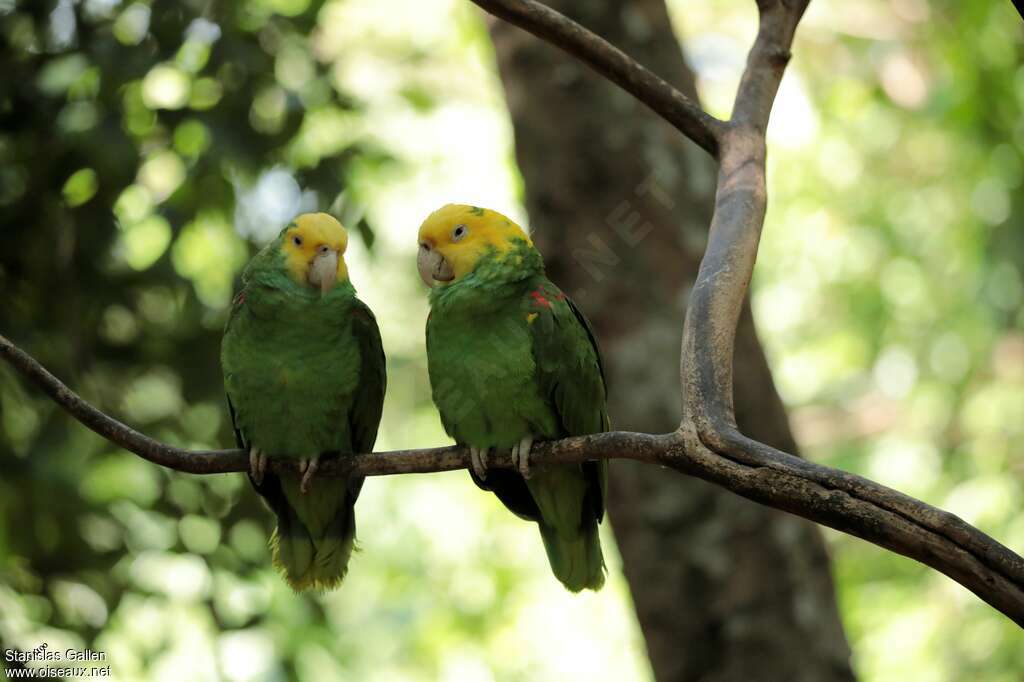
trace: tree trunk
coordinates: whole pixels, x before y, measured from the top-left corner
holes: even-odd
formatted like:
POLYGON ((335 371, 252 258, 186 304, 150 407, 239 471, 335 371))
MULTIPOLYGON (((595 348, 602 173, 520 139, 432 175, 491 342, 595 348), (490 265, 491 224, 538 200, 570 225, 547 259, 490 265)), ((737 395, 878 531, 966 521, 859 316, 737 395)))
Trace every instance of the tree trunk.
MULTIPOLYGON (((675 430, 680 418, 678 359, 684 310, 706 239, 714 191, 715 167, 703 152, 637 102, 560 51, 503 22, 491 22, 491 31, 515 131, 517 160, 524 177, 527 208, 552 279, 574 298, 592 321, 603 346, 610 389, 610 410, 615 428, 651 432, 675 430)), ((657 680, 816 682, 853 679, 848 646, 837 609, 826 549, 817 526, 747 501, 702 482, 647 465, 617 461, 611 467, 609 513, 657 680)), ((551 0, 546 3, 592 29, 695 98, 694 76, 685 65, 662 0, 615 2, 551 0)), ((736 345, 735 398, 739 427, 750 436, 792 453, 797 449, 748 309, 742 317, 736 345)))

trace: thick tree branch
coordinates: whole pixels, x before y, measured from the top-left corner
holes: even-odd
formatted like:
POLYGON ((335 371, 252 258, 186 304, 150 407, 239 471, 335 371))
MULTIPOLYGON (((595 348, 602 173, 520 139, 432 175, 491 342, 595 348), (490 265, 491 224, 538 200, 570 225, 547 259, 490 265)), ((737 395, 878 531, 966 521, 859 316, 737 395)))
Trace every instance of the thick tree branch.
MULTIPOLYGON (((662 465, 708 481, 760 503, 781 509, 851 534, 927 564, 958 582, 1024 627, 1024 560, 990 537, 951 514, 856 475, 814 464, 735 434, 722 453, 706 447, 692 425, 677 432, 657 435, 626 432, 611 432, 536 444, 532 453, 536 463, 574 463, 594 459, 630 459, 662 465)), ((111 418, 89 404, 9 340, 0 335, 0 356, 76 419, 105 438, 154 463, 183 472, 202 474, 246 472, 249 458, 242 450, 191 451, 160 443, 111 418)), ((427 473, 468 468, 471 460, 466 448, 448 447, 363 454, 323 461, 318 476, 427 473)), ((491 467, 514 468, 508 452, 498 452, 491 456, 491 467)), ((277 471, 299 472, 294 463, 275 461, 270 465, 277 471)))
POLYGON ((505 20, 564 50, 631 94, 714 157, 718 158, 719 138, 724 130, 724 123, 706 113, 698 104, 599 36, 544 4, 531 0, 471 0, 478 6, 495 16, 505 20))
MULTIPOLYGON (((810 0, 758 0, 759 29, 738 89, 732 118, 723 128, 715 127, 720 169, 709 241, 691 297, 684 326, 681 359, 683 419, 679 432, 682 442, 673 441, 657 459, 664 464, 718 484, 744 496, 858 536, 937 568, 1024 626, 1024 559, 953 515, 858 476, 810 463, 744 436, 737 430, 733 406, 733 357, 736 326, 752 273, 766 211, 765 134, 775 97, 789 58, 794 32, 810 0)), ((643 101, 649 102, 603 64, 606 51, 615 49, 564 17, 531 0, 474 0, 476 4, 573 54, 643 101)), ((651 108, 668 119, 659 107, 651 108)), ((630 60, 619 52, 616 59, 630 60)))

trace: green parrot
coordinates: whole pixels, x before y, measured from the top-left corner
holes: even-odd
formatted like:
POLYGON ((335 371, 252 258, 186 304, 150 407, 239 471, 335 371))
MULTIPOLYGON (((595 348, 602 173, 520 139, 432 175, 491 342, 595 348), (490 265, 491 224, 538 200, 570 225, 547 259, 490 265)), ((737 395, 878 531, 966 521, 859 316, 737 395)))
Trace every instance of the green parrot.
POLYGON ((569 591, 598 590, 603 585, 605 569, 597 528, 604 515, 607 474, 607 461, 529 466, 532 442, 609 431, 603 368, 592 329, 580 310, 546 277, 542 258, 523 229, 498 212, 468 205, 446 205, 429 216, 419 230, 418 269, 431 290, 426 335, 429 375, 434 399, 446 432, 458 443, 471 449, 473 482, 494 493, 514 514, 537 523, 552 571, 569 591), (518 470, 487 469, 488 452, 495 448, 509 448, 518 470))
POLYGON ((367 306, 357 298, 343 258, 348 236, 338 221, 324 213, 300 215, 252 259, 242 274, 243 287, 233 302, 222 343, 221 360, 229 406, 239 447, 250 452, 250 481, 277 517, 277 527, 270 541, 274 563, 294 590, 324 590, 336 587, 345 576, 355 537, 354 506, 364 480, 360 478, 313 478, 321 455, 346 455, 373 451, 386 387, 385 357, 376 320, 367 306), (267 468, 268 459, 295 459, 303 475, 276 474, 267 468))

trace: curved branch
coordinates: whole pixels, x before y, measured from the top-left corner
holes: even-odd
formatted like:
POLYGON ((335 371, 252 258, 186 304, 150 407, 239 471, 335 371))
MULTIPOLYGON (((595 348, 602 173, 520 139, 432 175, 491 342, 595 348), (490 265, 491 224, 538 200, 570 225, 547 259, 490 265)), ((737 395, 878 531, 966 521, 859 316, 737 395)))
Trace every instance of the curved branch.
MULTIPOLYGON (((1024 626, 1024 559, 953 515, 861 477, 808 462, 744 436, 737 430, 733 405, 733 357, 736 328, 754 266, 767 205, 765 173, 765 134, 774 100, 787 63, 795 30, 810 0, 757 0, 760 26, 737 92, 732 119, 724 124, 714 120, 720 170, 709 240, 690 299, 684 326, 680 368, 683 392, 683 418, 678 434, 683 444, 673 441, 657 461, 717 484, 751 499, 790 512, 868 540, 940 570, 1024 626)), ((627 63, 630 59, 563 16, 531 0, 473 0, 477 5, 576 55, 608 78, 647 103, 665 99, 669 85, 655 82, 651 86, 666 93, 640 96, 606 61, 607 54, 627 63)), ((672 123, 661 108, 651 107, 672 123)))
MULTIPOLYGON (((531 457, 538 463, 575 463, 596 459, 631 459, 665 466, 705 480, 763 504, 784 510, 862 538, 933 567, 969 589, 1024 627, 1024 560, 992 538, 953 515, 862 477, 814 464, 748 439, 733 431, 731 439, 708 447, 692 425, 674 433, 657 435, 627 432, 610 432, 535 444, 531 457)), ((243 450, 192 451, 170 446, 145 436, 93 407, 6 338, 0 335, 0 356, 76 419, 105 438, 154 463, 183 472, 199 474, 246 472, 249 457, 243 450)), ((317 474, 322 476, 410 474, 455 470, 471 467, 468 449, 451 446, 439 448, 370 453, 324 460, 317 474)), ((491 467, 514 468, 508 452, 498 452, 491 456, 491 467)), ((299 472, 294 462, 272 461, 273 470, 299 472)))
POLYGON ((765 134, 772 105, 784 72, 796 26, 809 0, 759 0, 760 19, 758 32, 737 92, 733 115, 723 136, 715 203, 708 242, 692 292, 684 326, 681 354, 681 374, 684 397, 684 423, 693 420, 699 434, 720 432, 727 427, 735 428, 732 394, 733 353, 736 328, 753 270, 767 207, 765 167, 765 134))
POLYGON ((719 138, 724 131, 724 123, 708 114, 696 103, 664 80, 597 35, 556 11, 534 0, 471 0, 477 5, 489 13, 521 28, 571 54, 631 94, 715 158, 719 151, 719 138))
POLYGON ((1018 609, 1024 590, 1024 559, 955 516, 864 478, 803 460, 746 437, 737 429, 732 401, 734 340, 737 323, 752 274, 766 211, 765 134, 773 102, 788 60, 793 34, 809 0, 759 0, 760 28, 739 87, 727 133, 721 138, 720 171, 709 241, 691 297, 684 327, 681 357, 684 409, 682 432, 686 435, 691 455, 718 458, 759 473, 756 479, 735 481, 735 492, 868 540, 940 570, 1022 625, 1018 609))
MULTIPOLYGON (((196 451, 175 447, 153 439, 109 416, 90 404, 7 338, 0 334, 0 356, 74 418, 105 439, 151 462, 170 469, 193 474, 248 472, 249 458, 245 451, 238 449, 196 451)), ((471 461, 468 449, 455 446, 362 454, 353 457, 324 459, 317 471, 317 476, 378 475, 437 472, 469 468, 471 461)), ((536 444, 531 453, 537 460, 558 463, 582 462, 589 459, 618 457, 654 462, 673 435, 659 436, 627 432, 610 432, 536 444)), ((509 453, 494 453, 488 457, 488 465, 501 468, 515 468, 509 453)), ((269 464, 274 471, 300 473, 296 462, 276 460, 269 464)))

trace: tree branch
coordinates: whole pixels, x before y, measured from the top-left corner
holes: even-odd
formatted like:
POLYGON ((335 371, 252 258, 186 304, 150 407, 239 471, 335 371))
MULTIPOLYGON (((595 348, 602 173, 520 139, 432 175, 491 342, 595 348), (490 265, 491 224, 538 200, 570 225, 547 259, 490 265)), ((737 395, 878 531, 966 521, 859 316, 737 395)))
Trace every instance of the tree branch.
MULTIPOLYGON (((1024 626, 1024 559, 953 515, 861 477, 811 463, 744 436, 737 430, 733 404, 732 363, 737 322, 752 274, 767 205, 765 173, 765 134, 773 103, 787 63, 795 30, 810 0, 757 0, 760 25, 738 88, 732 119, 724 124, 715 119, 714 131, 720 168, 709 241, 690 299, 684 327, 680 366, 683 395, 683 419, 677 435, 655 461, 723 486, 738 494, 865 539, 940 570, 1024 626)), ((671 121, 661 108, 649 104, 668 95, 641 95, 606 65, 607 53, 614 50, 615 60, 631 62, 625 55, 561 15, 531 0, 473 0, 476 4, 575 55, 671 121)), ((671 88, 662 82, 655 89, 671 88)))
MULTIPOLYGON (((185 473, 208 474, 248 472, 249 454, 239 449, 197 451, 180 448, 152 439, 95 408, 7 338, 0 334, 0 355, 27 380, 36 386, 79 422, 109 441, 153 463, 185 473)), ((469 468, 471 461, 468 449, 454 446, 363 454, 349 457, 325 459, 317 470, 317 476, 380 475, 437 472, 469 468)), ((626 432, 611 432, 536 444, 531 453, 539 461, 558 463, 582 462, 589 459, 619 457, 654 462, 672 435, 658 436, 626 432)), ((515 469, 509 453, 492 453, 488 459, 489 466, 515 469)), ((273 460, 269 464, 274 471, 300 473, 296 462, 273 460)))
POLYGON ((724 123, 708 114, 696 103, 664 80, 641 65, 605 40, 555 10, 534 0, 471 0, 477 5, 491 14, 523 29, 578 58, 598 73, 627 91, 715 158, 718 158, 719 138, 724 131, 724 123))
MULTIPOLYGON (((856 475, 814 464, 736 435, 728 452, 718 452, 705 446, 692 426, 673 433, 657 435, 627 432, 610 432, 535 444, 531 455, 535 463, 575 463, 596 459, 630 459, 661 465, 704 479, 757 502, 787 511, 867 540, 936 568, 972 591, 1024 627, 1024 560, 995 540, 951 514, 856 475)), ((249 458, 243 450, 190 451, 157 442, 97 410, 5 337, 0 336, 0 356, 76 419, 106 439, 154 463, 174 470, 197 474, 246 472, 249 458)), ((317 476, 377 475, 427 473, 469 468, 471 464, 467 448, 449 447, 371 453, 328 459, 322 463, 317 476)), ((492 467, 514 468, 509 452, 495 452, 489 460, 492 467)), ((298 473, 297 463, 277 460, 270 462, 274 471, 298 473)))

